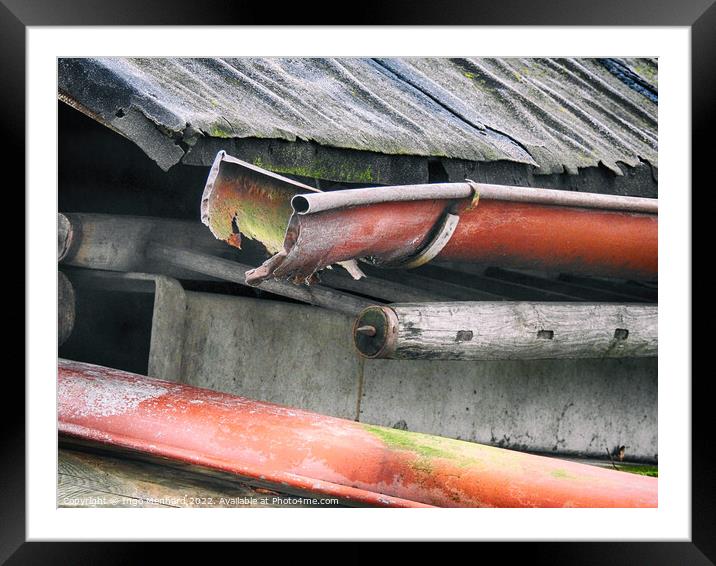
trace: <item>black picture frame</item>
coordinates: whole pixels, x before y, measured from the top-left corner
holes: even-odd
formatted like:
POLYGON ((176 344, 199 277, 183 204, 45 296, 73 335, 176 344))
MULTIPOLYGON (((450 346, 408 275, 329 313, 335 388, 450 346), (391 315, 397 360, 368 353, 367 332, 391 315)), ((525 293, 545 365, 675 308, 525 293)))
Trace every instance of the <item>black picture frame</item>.
MULTIPOLYGON (((716 88, 716 6, 713 0, 682 0, 679 4, 655 0, 591 0, 471 2, 452 0, 440 3, 418 0, 395 2, 369 0, 354 5, 343 13, 351 17, 350 24, 457 25, 686 26, 692 29, 692 186, 712 186, 706 179, 712 172, 707 152, 711 152, 716 88)), ((0 109, 6 168, 20 172, 19 179, 6 187, 5 196, 18 199, 5 209, 25 212, 24 193, 15 187, 24 186, 25 140, 25 35, 27 26, 106 25, 175 25, 342 24, 336 4, 298 3, 274 11, 257 2, 208 0, 201 2, 181 0, 159 3, 131 0, 117 3, 87 0, 0 0, 0 64, 4 77, 0 109)), ((494 543, 487 548, 500 554, 501 562, 526 559, 532 564, 713 564, 716 560, 716 496, 714 467, 710 462, 711 398, 708 394, 709 375, 703 373, 692 380, 692 537, 690 542, 668 542, 494 543)), ((0 564, 75 564, 148 563, 148 545, 113 543, 55 543, 25 542, 25 446, 24 383, 15 371, 7 369, 2 393, 19 411, 0 411, 3 464, 0 490, 0 564)), ((171 552, 181 552, 184 559, 190 556, 185 546, 171 548, 151 546, 161 552, 163 561, 172 560, 171 552)), ((6 254, 5 259, 17 275, 25 254, 12 262, 6 254)), ((340 553, 357 561, 361 552, 340 553)), ((19 257, 20 248, 15 238, 12 246, 19 257)), ((669 376, 669 379, 688 379, 692 376, 669 376)))

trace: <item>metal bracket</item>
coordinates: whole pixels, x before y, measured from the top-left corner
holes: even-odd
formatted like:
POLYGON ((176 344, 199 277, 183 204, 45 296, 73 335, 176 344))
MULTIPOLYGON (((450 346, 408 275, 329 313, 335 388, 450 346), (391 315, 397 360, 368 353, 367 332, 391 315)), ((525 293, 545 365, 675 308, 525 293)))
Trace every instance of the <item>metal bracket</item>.
POLYGON ((446 213, 441 219, 434 236, 432 240, 416 254, 409 257, 404 260, 399 260, 380 266, 393 268, 410 269, 416 268, 427 263, 437 256, 451 238, 459 222, 459 215, 451 213, 446 213))
MULTIPOLYGON (((418 252, 410 257, 380 265, 384 268, 390 268, 411 269, 419 267, 429 262, 440 253, 452 236, 459 222, 460 218, 455 205, 450 208, 450 212, 447 212, 443 215, 438 224, 431 241, 418 252)), ((470 210, 478 206, 480 195, 478 184, 471 180, 466 179, 473 192, 472 200, 466 210, 470 210)))

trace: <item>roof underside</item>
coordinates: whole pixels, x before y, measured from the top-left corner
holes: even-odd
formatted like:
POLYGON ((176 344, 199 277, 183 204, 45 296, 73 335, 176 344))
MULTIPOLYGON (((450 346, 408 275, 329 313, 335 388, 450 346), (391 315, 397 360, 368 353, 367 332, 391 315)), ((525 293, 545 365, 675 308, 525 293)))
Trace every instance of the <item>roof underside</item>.
MULTIPOLYGON (((91 58, 59 60, 59 97, 135 142, 165 170, 179 162, 208 165, 221 147, 239 154, 230 144, 245 140, 259 145, 268 141, 356 152, 369 152, 378 156, 415 156, 483 163, 500 161, 533 166, 537 174, 577 173, 580 168, 603 166, 621 175, 618 163, 634 167, 643 161, 657 167, 657 65, 654 59, 492 59, 243 58, 225 59, 168 58, 91 58)), ((311 177, 358 182, 380 182, 367 170, 335 171, 314 161, 303 171, 295 165, 291 173, 311 177)), ((248 160, 270 168, 265 151, 248 160)), ((305 147, 299 159, 309 163, 305 147)))

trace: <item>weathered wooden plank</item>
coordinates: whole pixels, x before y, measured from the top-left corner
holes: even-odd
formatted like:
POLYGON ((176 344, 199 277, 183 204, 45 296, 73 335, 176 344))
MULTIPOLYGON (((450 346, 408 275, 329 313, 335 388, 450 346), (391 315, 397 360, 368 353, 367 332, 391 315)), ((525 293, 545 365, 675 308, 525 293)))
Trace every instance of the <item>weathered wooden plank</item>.
POLYGON ((263 260, 265 256, 251 245, 244 246, 245 250, 238 250, 218 240, 199 222, 163 218, 85 213, 59 213, 58 218, 58 260, 67 265, 110 271, 139 272, 162 274, 178 278, 195 279, 206 279, 206 276, 146 257, 145 251, 149 242, 158 242, 226 258, 257 263, 263 260))
POLYGON ((555 291, 569 295, 579 300, 598 302, 653 302, 648 300, 607 290, 586 287, 556 279, 543 276, 538 276, 527 272, 494 267, 489 267, 484 272, 485 276, 502 281, 504 280, 522 284, 526 286, 555 291))
POLYGON ((410 303, 368 308, 360 314, 354 326, 354 342, 363 356, 375 358, 479 360, 627 357, 646 357, 658 355, 657 305, 512 302, 446 302, 442 303, 410 303))
POLYGON ((658 298, 658 287, 649 285, 648 282, 610 279, 595 277, 588 277, 571 274, 563 273, 559 275, 558 280, 577 285, 591 289, 598 289, 610 291, 623 296, 649 301, 656 301, 658 298))
MULTIPOLYGON (((246 285, 246 272, 253 268, 243 264, 201 253, 156 243, 151 243, 147 249, 148 257, 171 264, 179 268, 191 270, 218 278, 244 285, 246 285)), ((368 300, 319 285, 301 286, 278 280, 267 280, 260 283, 257 288, 302 302, 348 314, 355 315, 372 303, 368 300)))
MULTIPOLYGON (((185 279, 221 279, 246 285, 245 272, 254 268, 238 261, 256 262, 258 250, 240 251, 214 238, 203 225, 186 221, 146 217, 82 214, 59 214, 58 243, 58 255, 66 265, 102 270, 162 274, 185 279)), ((355 315, 371 303, 354 296, 321 286, 297 286, 279 281, 267 281, 259 287, 263 290, 311 304, 355 315)))
POLYGON ((288 505, 277 502, 288 499, 286 495, 260 488, 256 488, 238 481, 230 481, 182 468, 122 457, 118 454, 96 453, 73 450, 64 447, 58 451, 58 478, 57 507, 255 507, 310 506, 300 498, 292 497, 293 503, 288 505))
POLYGON ((356 280, 335 270, 325 270, 319 274, 322 284, 332 288, 344 290, 379 299, 388 302, 419 302, 440 300, 444 297, 409 286, 382 278, 371 276, 356 280))
POLYGON ((503 280, 497 280, 489 276, 461 271, 448 268, 426 265, 416 270, 415 274, 437 280, 449 282, 453 284, 465 286, 498 296, 506 297, 510 300, 553 301, 578 301, 580 298, 552 289, 542 289, 525 285, 520 283, 503 280))
POLYGON ((434 301, 451 300, 465 301, 488 300, 493 301, 502 299, 507 297, 467 286, 431 278, 418 274, 416 270, 382 269, 371 266, 364 266, 360 266, 369 277, 377 277, 411 287, 424 293, 429 293, 435 297, 434 301))

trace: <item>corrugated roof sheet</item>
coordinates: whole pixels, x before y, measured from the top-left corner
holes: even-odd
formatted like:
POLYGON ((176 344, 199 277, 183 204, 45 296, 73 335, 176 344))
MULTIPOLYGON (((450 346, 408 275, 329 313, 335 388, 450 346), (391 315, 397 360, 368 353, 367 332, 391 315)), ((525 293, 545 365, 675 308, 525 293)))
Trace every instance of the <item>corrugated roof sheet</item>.
POLYGON ((257 58, 211 59, 173 58, 92 58, 59 60, 59 97, 135 141, 146 153, 166 169, 214 138, 304 140, 330 147, 386 154, 453 158, 476 162, 503 161, 535 165, 539 174, 573 172, 602 164, 621 176, 618 161, 634 167, 642 160, 657 166, 656 62, 652 60, 544 59, 474 59, 257 58), (608 61, 615 61, 629 71, 614 71, 608 61), (630 72, 640 79, 629 83, 630 72))

